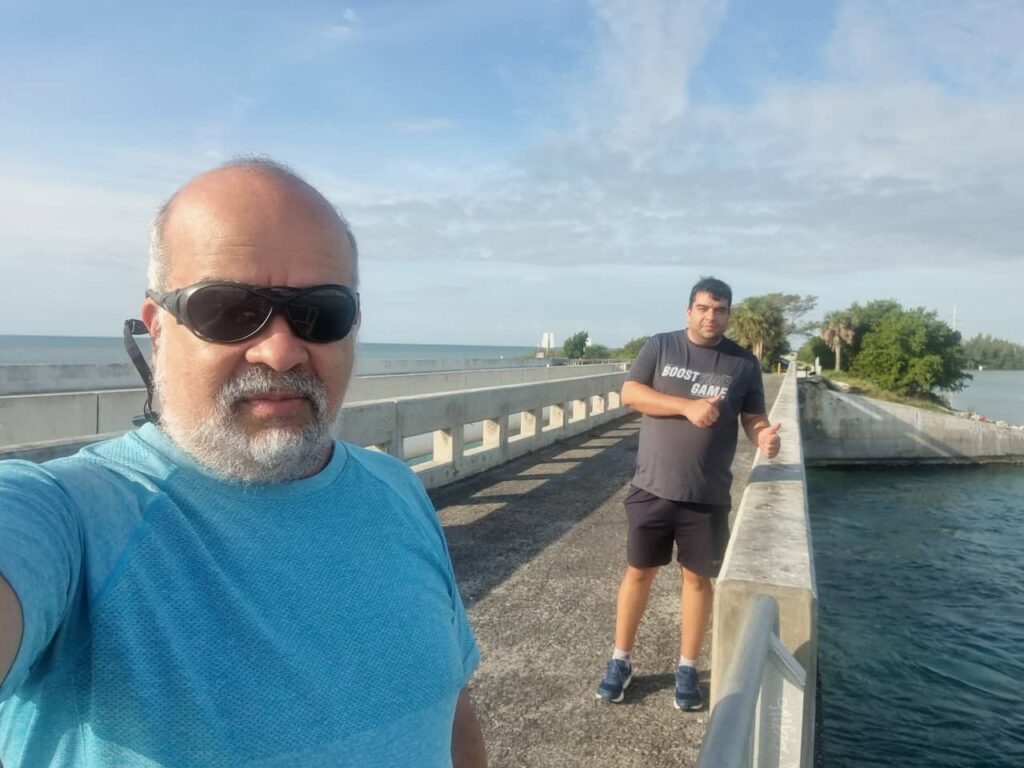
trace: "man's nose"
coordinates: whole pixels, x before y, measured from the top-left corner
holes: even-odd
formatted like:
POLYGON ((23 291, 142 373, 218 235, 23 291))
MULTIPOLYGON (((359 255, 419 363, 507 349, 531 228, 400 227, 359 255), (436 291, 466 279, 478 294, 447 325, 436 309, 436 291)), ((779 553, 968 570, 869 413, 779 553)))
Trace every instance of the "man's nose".
POLYGON ((279 313, 275 313, 270 322, 253 341, 246 351, 246 361, 251 364, 261 363, 277 371, 288 371, 309 361, 309 352, 305 341, 296 336, 286 319, 279 313))

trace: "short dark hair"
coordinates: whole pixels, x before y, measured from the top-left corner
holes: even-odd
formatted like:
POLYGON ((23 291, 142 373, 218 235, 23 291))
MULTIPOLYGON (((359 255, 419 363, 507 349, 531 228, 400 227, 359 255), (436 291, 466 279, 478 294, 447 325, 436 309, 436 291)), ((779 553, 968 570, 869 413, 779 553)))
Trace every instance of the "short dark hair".
POLYGON ((712 276, 701 277, 701 278, 692 288, 690 294, 688 308, 693 306, 697 294, 703 292, 710 294, 714 300, 725 300, 731 309, 732 295, 732 291, 729 285, 724 282, 712 276))

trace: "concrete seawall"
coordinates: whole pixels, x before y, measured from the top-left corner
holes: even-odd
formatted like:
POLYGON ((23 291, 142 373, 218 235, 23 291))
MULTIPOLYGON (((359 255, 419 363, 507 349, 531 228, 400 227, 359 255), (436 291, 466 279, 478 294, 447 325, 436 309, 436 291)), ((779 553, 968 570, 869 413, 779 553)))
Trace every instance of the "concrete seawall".
POLYGON ((832 391, 817 383, 801 383, 800 391, 804 457, 808 465, 854 464, 999 463, 1024 463, 1024 428, 975 421, 968 418, 832 391))

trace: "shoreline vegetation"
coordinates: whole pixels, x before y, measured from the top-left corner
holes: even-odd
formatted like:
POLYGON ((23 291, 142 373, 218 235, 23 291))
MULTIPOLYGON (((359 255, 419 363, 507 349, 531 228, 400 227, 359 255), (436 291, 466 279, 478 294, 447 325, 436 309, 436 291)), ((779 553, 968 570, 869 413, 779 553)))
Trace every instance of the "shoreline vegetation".
MULTIPOLYGON (((922 307, 905 308, 895 299, 879 299, 828 312, 820 321, 806 321, 805 316, 817 307, 817 296, 777 293, 747 297, 734 305, 727 335, 756 355, 766 373, 788 363, 791 338, 805 337, 795 357, 800 364, 819 366, 824 376, 850 391, 883 400, 957 414, 972 414, 952 408, 948 396, 966 389, 973 378, 971 371, 1024 370, 1024 345, 982 334, 966 340, 935 313, 922 307)), ((567 339, 562 350, 565 358, 632 358, 647 339, 641 336, 616 351, 592 341, 584 330, 567 339)))
POLYGON ((846 373, 823 369, 819 380, 832 390, 858 395, 870 398, 924 409, 942 413, 967 415, 967 412, 954 409, 943 396, 932 393, 928 396, 918 396, 902 395, 882 388, 872 382, 846 373))

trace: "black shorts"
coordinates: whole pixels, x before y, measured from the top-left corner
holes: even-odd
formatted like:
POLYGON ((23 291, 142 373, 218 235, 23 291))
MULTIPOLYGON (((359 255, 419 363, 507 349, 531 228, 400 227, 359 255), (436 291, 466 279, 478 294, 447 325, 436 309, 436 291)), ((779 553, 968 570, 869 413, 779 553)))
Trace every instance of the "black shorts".
POLYGON ((624 502, 628 520, 627 554, 628 564, 638 568, 649 568, 668 564, 671 560, 673 542, 677 545, 679 563, 696 574, 717 578, 729 538, 728 522, 730 506, 694 503, 664 499, 631 485, 624 502))

